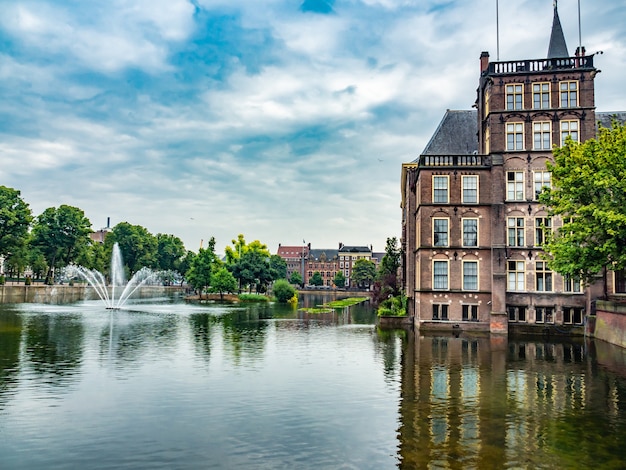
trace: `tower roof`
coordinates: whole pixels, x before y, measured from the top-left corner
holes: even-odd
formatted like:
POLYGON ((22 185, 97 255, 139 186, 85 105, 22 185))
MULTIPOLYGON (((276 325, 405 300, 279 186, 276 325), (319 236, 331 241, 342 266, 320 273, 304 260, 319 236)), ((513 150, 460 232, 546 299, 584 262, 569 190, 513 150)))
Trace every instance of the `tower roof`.
POLYGON ((554 2, 554 13, 553 22, 547 59, 565 58, 569 57, 569 55, 564 35, 558 13, 557 2, 556 0, 554 2))

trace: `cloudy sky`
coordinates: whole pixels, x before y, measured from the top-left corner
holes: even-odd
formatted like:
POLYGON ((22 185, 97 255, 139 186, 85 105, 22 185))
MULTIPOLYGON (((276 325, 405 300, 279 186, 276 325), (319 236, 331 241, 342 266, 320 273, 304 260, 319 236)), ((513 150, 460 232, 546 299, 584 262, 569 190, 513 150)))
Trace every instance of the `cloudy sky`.
MULTIPOLYGON (((496 58, 496 0, 0 0, 0 184, 19 189, 36 216, 48 207, 69 204, 83 209, 95 228, 124 221, 146 227, 151 232, 177 234, 193 252, 212 235, 221 251, 238 233, 265 242, 274 253, 278 246, 310 242, 314 248, 335 248, 337 244, 370 245, 382 252, 387 237, 400 235, 400 164, 416 159, 447 109, 470 109, 475 99, 481 50, 496 58)), ((589 53, 602 50, 595 63, 602 72, 596 79, 596 105, 602 111, 626 110, 626 10, 622 0, 581 1, 583 43, 589 53)), ((501 60, 546 57, 553 9, 551 0, 502 0, 499 6, 501 60)), ((559 12, 571 54, 578 44, 577 0, 560 0, 559 12)))

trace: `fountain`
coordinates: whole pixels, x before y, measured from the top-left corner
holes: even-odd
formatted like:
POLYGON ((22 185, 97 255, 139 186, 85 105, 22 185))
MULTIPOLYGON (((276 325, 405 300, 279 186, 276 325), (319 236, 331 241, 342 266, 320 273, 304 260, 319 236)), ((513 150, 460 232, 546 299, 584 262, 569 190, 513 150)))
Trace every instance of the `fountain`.
POLYGON ((66 268, 65 273, 66 277, 71 278, 79 276, 86 280, 88 283, 96 292, 105 305, 107 309, 120 309, 135 291, 155 278, 156 273, 150 269, 145 267, 136 272, 128 282, 126 282, 121 252, 118 243, 114 243, 110 269, 110 278, 111 282, 108 286, 105 276, 99 271, 81 266, 71 265, 66 268))

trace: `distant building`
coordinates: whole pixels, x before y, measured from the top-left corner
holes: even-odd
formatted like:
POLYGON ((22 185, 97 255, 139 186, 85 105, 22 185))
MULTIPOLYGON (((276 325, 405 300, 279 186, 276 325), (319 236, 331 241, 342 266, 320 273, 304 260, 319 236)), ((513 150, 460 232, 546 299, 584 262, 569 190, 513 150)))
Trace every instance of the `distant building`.
POLYGON ((99 230, 91 233, 90 236, 91 240, 98 243, 104 243, 107 234, 113 230, 110 226, 110 217, 108 217, 107 220, 107 225, 99 230))
POLYGON ((304 281, 305 277, 305 263, 309 256, 310 248, 310 244, 305 244, 298 246, 282 246, 280 243, 277 251, 277 255, 284 259, 287 265, 287 279, 290 279, 291 275, 295 272, 299 273, 304 281))
MULTIPOLYGON (((559 332, 581 332, 593 299, 602 293, 602 285, 584 289, 579 281, 550 271, 541 255, 545 232, 559 228, 561 221, 550 218, 547 209, 537 201, 543 187, 551 187, 551 175, 546 165, 552 158, 552 145, 561 146, 567 137, 582 142, 595 136, 597 119, 609 126, 610 116, 595 112, 594 80, 598 71, 594 66, 594 55, 585 55, 584 47, 569 57, 556 6, 547 59, 491 62, 486 51, 480 56, 480 75, 475 110, 448 111, 421 155, 402 167, 402 243, 404 250, 404 284, 408 299, 408 310, 418 328, 435 329, 476 329, 506 334, 510 327, 522 329, 559 325, 559 332)), ((626 276, 608 280, 626 293, 626 276)))

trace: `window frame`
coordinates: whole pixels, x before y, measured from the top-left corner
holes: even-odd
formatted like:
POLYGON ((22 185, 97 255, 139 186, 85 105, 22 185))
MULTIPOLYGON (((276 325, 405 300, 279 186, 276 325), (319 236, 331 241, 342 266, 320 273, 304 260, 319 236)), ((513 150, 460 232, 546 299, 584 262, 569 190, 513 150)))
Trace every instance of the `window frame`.
POLYGON ((579 93, 579 82, 576 80, 568 80, 564 81, 559 81, 559 108, 574 108, 578 107, 579 93), (575 102, 572 106, 572 95, 575 99, 575 102), (562 86, 566 85, 565 90, 562 86), (570 87, 574 84, 574 88, 570 87))
POLYGON ((433 217, 432 230, 432 247, 450 247, 450 219, 446 217, 433 217), (445 222, 445 239, 445 243, 438 242, 437 237, 444 233, 441 231, 437 231, 437 222, 445 222))
POLYGON ((519 260, 507 260, 507 292, 526 292, 526 278, 525 261, 519 260), (512 273, 514 276, 514 284, 511 283, 512 279, 511 277, 512 273), (511 264, 515 262, 514 269, 511 269, 511 264), (522 269, 519 269, 521 265, 522 269))
POLYGON ((576 307, 565 306, 563 309, 563 323, 570 325, 580 325, 584 323, 585 309, 582 307, 576 307))
POLYGON ((533 121, 533 150, 550 150, 552 147, 552 123, 549 121, 533 121), (537 136, 539 136, 539 145, 537 145, 538 141, 537 136))
POLYGON ((546 324, 553 324, 555 315, 555 308, 552 306, 535 306, 535 323, 546 324))
POLYGON ((506 143, 506 152, 517 151, 525 151, 525 141, 524 137, 525 133, 524 122, 515 121, 513 122, 507 122, 505 127, 506 143), (512 135, 512 139, 508 138, 512 135))
POLYGON ((508 320, 510 322, 514 322, 527 323, 527 306, 513 305, 506 305, 508 320))
POLYGON ((552 218, 545 216, 541 216, 539 217, 535 217, 534 245, 536 247, 543 247, 546 237, 546 233, 552 233, 552 218))
POLYGON ((535 261, 535 288, 536 292, 554 292, 554 273, 549 269, 546 261, 535 261))
POLYGON ((462 247, 479 247, 479 217, 464 217, 461 222, 462 234, 462 247), (472 221, 475 222, 475 244, 466 244, 466 234, 469 239, 471 232, 466 231, 466 221, 468 222, 472 221))
POLYGON ((462 260, 462 290, 467 291, 479 291, 479 285, 480 281, 479 276, 479 262, 476 260, 462 260), (475 265, 475 273, 466 273, 466 267, 470 265, 475 265), (475 281, 471 284, 475 285, 474 289, 473 287, 467 287, 470 280, 475 281))
POLYGON ((450 288, 450 283, 449 260, 433 260, 432 269, 432 289, 440 291, 448 291, 450 288), (438 273, 436 266, 439 265, 445 265, 445 274, 440 272, 438 273), (437 281, 438 279, 445 282, 445 287, 437 287, 438 282, 437 281))
POLYGON ((580 121, 575 119, 567 119, 559 121, 559 128, 560 142, 561 146, 565 145, 565 142, 568 136, 571 137, 574 142, 580 142, 580 121), (571 125, 576 124, 576 129, 572 131, 571 125), (567 125, 567 129, 564 129, 564 125, 567 125), (575 135, 575 138, 572 136, 575 135))
POLYGON ((505 110, 509 111, 522 110, 524 109, 524 83, 510 83, 505 85, 505 110))
POLYGON ((507 246, 512 247, 525 247, 525 217, 513 216, 507 218, 507 246))
POLYGON ((479 304, 467 304, 463 303, 462 306, 462 321, 473 321, 475 322, 479 321, 479 304))
POLYGON ((461 175, 461 198, 462 204, 479 204, 479 185, 480 183, 478 175, 461 175), (470 192, 475 190, 474 200, 470 200, 466 196, 466 191, 470 192), (475 180, 475 188, 466 188, 466 181, 470 181, 475 180))
POLYGON ((532 84, 533 109, 551 109, 551 86, 550 82, 538 82, 532 84), (544 106, 544 102, 547 98, 547 106, 544 106), (547 91, 543 89, 547 86, 547 91), (538 91, 535 87, 539 87, 538 91), (540 104, 537 106, 537 102, 540 104))
POLYGON ((437 321, 449 321, 449 304, 445 303, 432 303, 432 320, 437 321))
POLYGON ((566 274, 563 278, 563 286, 564 292, 572 294, 584 294, 584 289, 583 285, 582 280, 576 278, 566 274))
POLYGON ((533 173, 533 195, 535 201, 539 199, 539 195, 543 190, 545 188, 552 189, 552 176, 550 171, 546 170, 534 170, 533 173))
POLYGON ((506 201, 525 201, 525 180, 524 171, 507 171, 507 188, 506 201), (521 176, 521 179, 518 179, 518 176, 521 176), (511 175, 513 175, 513 179, 511 179, 511 175), (512 194, 512 198, 510 197, 512 194))
POLYGON ((450 192, 449 175, 432 175, 432 199, 433 203, 438 204, 448 204, 450 199, 449 190, 450 192), (445 188, 437 188, 436 180, 445 181, 445 188), (438 194, 441 195, 441 193, 437 193, 437 191, 445 191, 445 200, 439 200, 438 194))

